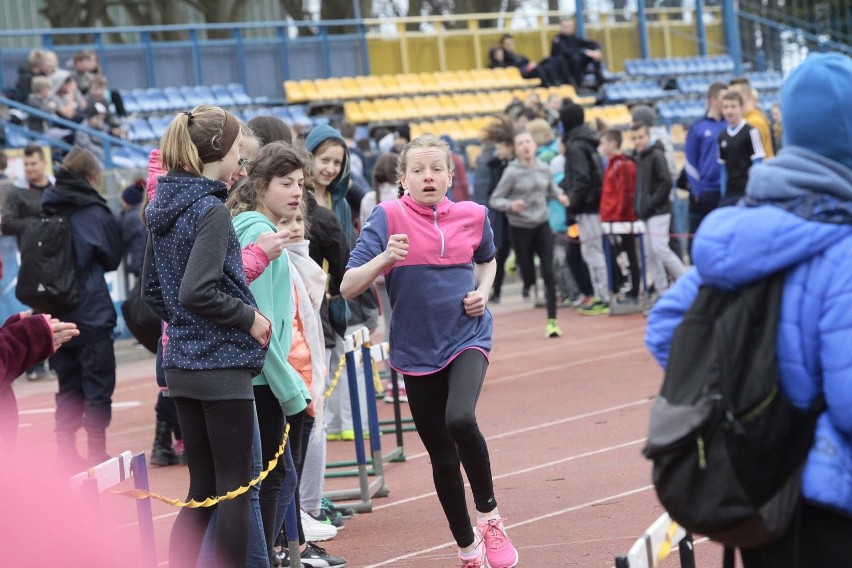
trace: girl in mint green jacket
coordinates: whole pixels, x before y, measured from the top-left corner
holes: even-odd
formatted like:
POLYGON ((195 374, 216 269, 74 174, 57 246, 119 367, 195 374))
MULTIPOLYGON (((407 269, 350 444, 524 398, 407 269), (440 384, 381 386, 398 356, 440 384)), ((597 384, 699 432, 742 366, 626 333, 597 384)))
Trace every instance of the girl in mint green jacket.
MULTIPOLYGON (((252 380, 260 430, 262 459, 265 465, 273 458, 281 443, 287 417, 302 417, 311 397, 302 379, 288 362, 292 339, 292 323, 295 307, 291 291, 291 268, 286 254, 270 262, 266 270, 250 284, 250 289, 257 302, 258 310, 272 322, 272 335, 262 371, 252 380)), ((305 164, 300 154, 290 146, 282 143, 271 143, 259 150, 247 167, 248 176, 244 183, 234 187, 228 199, 236 234, 242 247, 256 241, 261 234, 277 230, 277 224, 280 219, 298 208, 302 197, 305 173, 305 164)), ((270 549, 275 540, 275 520, 279 498, 288 499, 292 496, 279 496, 285 475, 297 475, 286 471, 282 458, 263 482, 260 491, 260 505, 266 541, 270 549)), ((298 440, 300 428, 298 424, 291 423, 289 440, 298 440)))

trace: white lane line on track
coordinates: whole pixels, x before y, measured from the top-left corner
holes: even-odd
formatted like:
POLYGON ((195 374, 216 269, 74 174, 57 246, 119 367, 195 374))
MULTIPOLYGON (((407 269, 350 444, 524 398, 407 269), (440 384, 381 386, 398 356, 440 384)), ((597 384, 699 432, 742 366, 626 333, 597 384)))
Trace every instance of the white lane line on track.
MULTIPOLYGON (((582 509, 599 505, 615 499, 621 498, 647 491, 653 488, 653 485, 647 485, 630 490, 556 511, 509 525, 505 528, 511 529, 540 521, 582 509)), ((406 554, 364 567, 365 568, 376 568, 391 565, 412 558, 418 557, 431 552, 435 552, 455 545, 455 541, 450 541, 428 548, 406 554)))
MULTIPOLYGON (((494 476, 492 480, 497 480, 524 474, 581 459, 598 455, 604 453, 621 449, 645 442, 646 438, 639 439, 583 453, 540 464, 530 467, 494 476)), ((393 507, 436 496, 436 492, 430 492, 374 507, 373 510, 376 511, 393 507)), ((469 483, 465 483, 465 487, 469 487, 469 483)))
MULTIPOLYGON (((644 333, 644 328, 637 328, 620 331, 598 336, 595 336, 582 339, 575 339, 571 341, 571 347, 582 345, 591 344, 637 334, 638 333, 644 333)), ((503 355, 503 350, 509 347, 498 344, 492 354, 492 361, 500 362, 504 359, 511 359, 516 355, 503 355)), ((554 348, 553 342, 544 344, 544 346, 538 348, 525 350, 522 355, 527 356, 531 354, 552 352, 554 348)), ((501 338, 497 341, 501 343, 507 338, 501 338)))
MULTIPOLYGON (((30 415, 55 413, 56 409, 55 405, 50 407, 39 408, 20 411, 19 415, 30 415)), ((137 407, 141 405, 143 401, 129 401, 125 402, 116 402, 112 403, 111 408, 114 410, 137 407)))
MULTIPOLYGON (((516 373, 509 377, 498 379, 486 379, 485 386, 509 382, 517 379, 541 374, 554 371, 558 371, 579 366, 641 353, 647 353, 647 348, 642 347, 632 349, 568 362, 566 362, 546 367, 542 367, 520 373, 516 373)), ((525 352, 512 355, 511 358, 518 357, 525 357, 529 354, 525 352)))
MULTIPOLYGON (((601 409, 556 420, 498 434, 485 437, 486 441, 490 441, 500 439, 541 429, 564 424, 612 412, 650 403, 651 399, 640 400, 601 409)), ((425 451, 420 453, 406 456, 406 461, 410 461, 416 459, 429 456, 425 451)))

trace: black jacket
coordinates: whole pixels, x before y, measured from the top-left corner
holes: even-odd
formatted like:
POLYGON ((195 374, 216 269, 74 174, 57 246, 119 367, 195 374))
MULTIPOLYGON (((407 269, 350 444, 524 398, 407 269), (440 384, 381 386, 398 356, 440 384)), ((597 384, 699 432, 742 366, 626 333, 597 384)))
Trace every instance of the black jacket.
POLYGON ((672 179, 665 156, 664 147, 660 141, 656 141, 644 150, 635 154, 637 176, 635 206, 637 217, 644 220, 654 216, 671 213, 672 209, 670 198, 672 179))
POLYGON ((78 307, 67 314, 62 314, 62 320, 76 323, 82 332, 80 338, 109 335, 116 324, 116 312, 105 278, 105 273, 116 270, 121 262, 123 251, 121 226, 117 217, 111 212, 102 196, 84 179, 72 174, 63 168, 56 174, 56 186, 45 190, 42 203, 44 211, 49 214, 63 214, 68 216, 75 259, 75 265, 80 284, 78 307))
POLYGON ((566 149, 565 162, 565 176, 561 185, 565 191, 570 201, 568 209, 572 215, 598 213, 599 209, 603 174, 602 162, 597 149, 599 144, 599 135, 585 125, 581 125, 567 132, 564 139, 566 149))

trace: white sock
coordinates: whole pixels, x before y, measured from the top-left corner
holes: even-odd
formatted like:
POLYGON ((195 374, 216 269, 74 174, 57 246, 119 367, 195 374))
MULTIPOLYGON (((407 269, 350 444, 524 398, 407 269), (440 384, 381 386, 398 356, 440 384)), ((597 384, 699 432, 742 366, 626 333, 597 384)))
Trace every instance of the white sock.
POLYGON ((469 552, 464 552, 459 548, 459 554, 462 558, 467 559, 476 559, 480 554, 480 550, 478 543, 474 549, 469 552))
POLYGON ((500 518, 499 511, 495 508, 494 510, 489 513, 483 513, 477 512, 477 523, 485 522, 491 520, 500 518))

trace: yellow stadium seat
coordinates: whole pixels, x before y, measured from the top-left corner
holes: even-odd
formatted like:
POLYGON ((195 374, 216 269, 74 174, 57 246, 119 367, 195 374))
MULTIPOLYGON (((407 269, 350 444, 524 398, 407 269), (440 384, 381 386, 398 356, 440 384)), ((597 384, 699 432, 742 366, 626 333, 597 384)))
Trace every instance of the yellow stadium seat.
POLYGON ((348 99, 361 98, 364 96, 360 86, 356 81, 354 77, 342 77, 340 80, 344 98, 348 99))
POLYGON ((422 90, 421 92, 428 93, 436 93, 445 91, 445 90, 438 81, 434 73, 425 72, 417 74, 417 78, 422 90))
POLYGON ((425 89, 421 82, 419 75, 414 73, 408 73, 404 74, 400 74, 394 75, 399 86, 399 90, 398 94, 417 94, 425 92, 425 89))
POLYGON ((438 96, 438 103, 442 109, 444 114, 449 115, 457 115, 462 113, 462 112, 453 96, 449 94, 442 94, 438 96))
POLYGON ((461 71, 457 71, 458 80, 462 90, 475 90, 479 88, 476 83, 470 71, 466 70, 461 71))
POLYGON ((380 96, 399 96, 403 92, 396 75, 384 75, 380 77, 384 89, 380 96))
POLYGON ((344 104, 344 114, 347 122, 354 124, 362 124, 368 122, 365 114, 361 108, 358 101, 346 101, 344 104))
POLYGON ((305 93, 307 102, 316 101, 321 99, 321 95, 318 91, 314 81, 308 80, 303 80, 299 82, 301 90, 305 93))
POLYGON ((360 97, 367 98, 371 98, 381 96, 385 93, 385 88, 380 78, 376 76, 356 76, 354 80, 360 91, 360 97))
POLYGON ((440 91, 449 92, 457 92, 465 89, 465 86, 458 72, 456 71, 445 71, 443 72, 437 72, 433 74, 434 80, 440 91))
POLYGON ((371 122, 375 121, 380 120, 379 116, 379 112, 372 100, 365 99, 360 101, 359 106, 365 118, 365 122, 371 122))
POLYGON ((292 80, 284 81, 284 88, 285 98, 288 103, 293 104, 303 103, 308 101, 307 95, 303 90, 299 82, 292 80))
POLYGON ((403 119, 414 119, 420 117, 421 113, 414 101, 412 97, 405 96, 398 99, 401 108, 403 112, 403 119))

